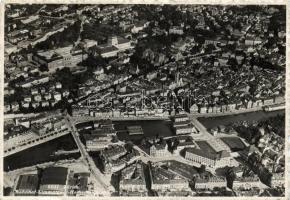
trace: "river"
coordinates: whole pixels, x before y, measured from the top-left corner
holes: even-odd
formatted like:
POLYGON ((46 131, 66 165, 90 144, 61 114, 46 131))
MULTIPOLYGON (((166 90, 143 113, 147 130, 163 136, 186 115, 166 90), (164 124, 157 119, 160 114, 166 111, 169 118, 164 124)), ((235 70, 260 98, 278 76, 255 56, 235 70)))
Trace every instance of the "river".
POLYGON ((279 114, 285 114, 285 110, 278 110, 276 111, 269 112, 259 111, 246 113, 230 115, 214 117, 201 117, 197 119, 205 126, 205 127, 210 129, 211 128, 217 127, 219 125, 228 125, 234 122, 242 121, 246 120, 247 121, 258 121, 262 120, 275 116, 279 114))
POLYGON ((68 150, 66 151, 78 149, 71 135, 69 134, 64 136, 63 136, 50 141, 30 148, 12 155, 8 156, 4 158, 4 170, 7 171, 9 166, 10 171, 11 170, 12 170, 24 167, 31 166, 42 163, 50 161, 56 161, 71 158, 78 158, 80 157, 80 153, 73 153, 66 155, 54 155, 55 152, 59 150, 68 150))

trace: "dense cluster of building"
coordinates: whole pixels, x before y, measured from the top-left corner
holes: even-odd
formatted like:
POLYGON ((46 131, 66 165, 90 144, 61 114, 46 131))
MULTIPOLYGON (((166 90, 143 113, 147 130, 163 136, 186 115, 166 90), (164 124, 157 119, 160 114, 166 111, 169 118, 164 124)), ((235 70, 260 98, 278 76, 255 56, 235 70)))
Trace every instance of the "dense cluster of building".
POLYGON ((213 116, 223 114, 233 114, 260 110, 271 111, 285 108, 285 74, 286 22, 281 13, 286 12, 283 7, 263 6, 256 7, 246 6, 138 5, 34 5, 36 7, 7 5, 5 10, 6 18, 5 26, 4 101, 4 113, 8 116, 4 125, 4 154, 7 156, 67 134, 71 133, 81 155, 81 161, 87 162, 89 173, 79 173, 64 167, 47 167, 36 173, 25 173, 17 177, 15 184, 14 195, 58 196, 63 195, 76 196, 92 195, 96 192, 90 182, 91 174, 99 185, 113 185, 113 177, 118 179, 115 190, 121 196, 145 196, 149 195, 176 196, 188 196, 210 194, 224 195, 228 187, 237 195, 258 195, 267 187, 276 191, 284 188, 285 154, 285 139, 279 129, 266 122, 251 123, 245 122, 228 127, 219 125, 208 130, 199 122, 197 116, 213 116), (173 134, 167 137, 158 135, 147 137, 146 129, 140 125, 126 125, 122 131, 130 138, 141 138, 140 143, 135 141, 120 141, 112 120, 117 119, 166 119, 173 134), (44 111, 62 109, 62 114, 44 111))
POLYGON ((61 167, 51 167, 43 169, 40 178, 38 174, 28 174, 20 175, 18 179, 17 186, 15 191, 16 195, 43 196, 64 196, 67 189, 67 187, 69 171, 67 168, 61 167))
POLYGON ((176 134, 177 135, 192 134, 198 134, 198 129, 191 123, 190 122, 189 118, 187 114, 181 114, 179 115, 175 115, 173 120, 174 120, 173 126, 175 130, 176 134))
POLYGON ((16 120, 16 122, 11 121, 5 123, 4 130, 4 140, 5 142, 4 153, 8 154, 26 149, 30 147, 47 141, 53 138, 56 138, 65 135, 69 133, 69 129, 68 129, 62 116, 58 115, 47 116, 45 115, 41 115, 31 118, 26 118, 24 117, 16 120))
POLYGON ((137 162, 129 166, 121 171, 120 187, 120 194, 126 196, 130 193, 139 195, 143 195, 147 196, 147 190, 144 171, 144 166, 142 162, 137 162))
POLYGON ((112 145, 108 147, 101 151, 101 156, 104 172, 105 173, 113 173, 119 171, 132 163, 140 158, 140 154, 137 150, 133 149, 131 151, 127 151, 125 147, 120 145, 112 145))
POLYGON ((116 142, 116 131, 114 128, 111 120, 95 120, 90 123, 81 123, 76 125, 78 130, 82 132, 82 136, 84 140, 85 145, 88 151, 96 151, 104 149, 108 147, 114 142, 116 142))
POLYGON ((91 192, 89 186, 90 185, 89 180, 90 174, 85 172, 76 173, 68 168, 64 167, 48 167, 42 169, 39 172, 19 175, 17 179, 17 183, 15 191, 15 196, 82 196, 91 192))

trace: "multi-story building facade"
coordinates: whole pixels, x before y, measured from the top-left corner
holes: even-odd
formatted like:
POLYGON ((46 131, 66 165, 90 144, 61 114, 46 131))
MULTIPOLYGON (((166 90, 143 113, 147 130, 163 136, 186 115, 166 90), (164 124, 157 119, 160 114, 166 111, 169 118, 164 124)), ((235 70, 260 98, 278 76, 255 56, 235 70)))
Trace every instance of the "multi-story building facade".
POLYGON ((139 193, 145 192, 147 191, 144 173, 144 168, 141 162, 137 162, 137 163, 124 169, 121 174, 120 188, 120 192, 141 192, 139 193), (134 174, 134 178, 132 178, 133 176, 134 174))
POLYGON ((260 181, 258 177, 239 177, 235 179, 233 183, 233 190, 246 190, 250 189, 254 187, 256 187, 260 188, 262 183, 260 181))
POLYGON ((70 68, 76 66, 78 63, 87 58, 87 53, 80 49, 75 49, 71 46, 67 46, 69 47, 60 48, 55 50, 44 51, 40 51, 38 52, 32 56, 32 60, 37 62, 41 65, 43 65, 47 67, 49 71, 53 73, 54 72, 58 69, 61 69, 65 67, 69 67, 70 68))
POLYGON ((224 187, 225 188, 227 187, 227 183, 225 178, 221 177, 211 177, 207 178, 197 178, 195 181, 195 189, 209 189, 211 190, 215 188, 220 188, 224 187))
POLYGON ((168 154, 167 145, 166 143, 163 143, 159 144, 153 144, 150 148, 150 156, 157 157, 162 157, 167 155, 168 154))
POLYGON ((159 191, 186 191, 190 190, 188 181, 184 179, 177 175, 176 175, 169 171, 161 167, 153 166, 155 167, 152 167, 150 172, 152 184, 151 187, 152 190, 159 191))

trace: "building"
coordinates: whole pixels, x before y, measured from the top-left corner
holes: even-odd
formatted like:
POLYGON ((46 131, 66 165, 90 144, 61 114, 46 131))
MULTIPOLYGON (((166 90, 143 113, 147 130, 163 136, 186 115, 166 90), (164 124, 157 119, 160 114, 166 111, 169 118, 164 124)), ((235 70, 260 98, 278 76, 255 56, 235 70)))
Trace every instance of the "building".
POLYGON ((67 67, 69 68, 74 67, 83 60, 87 58, 87 53, 85 53, 82 49, 78 49, 77 47, 68 46, 68 47, 59 48, 54 50, 42 51, 40 51, 36 53, 32 56, 32 60, 38 63, 47 67, 50 72, 54 72, 58 69, 63 69, 61 68, 67 67))
POLYGON ((157 157, 162 157, 167 155, 168 153, 167 147, 167 143, 165 141, 160 144, 156 143, 153 143, 149 150, 150 152, 150 156, 157 157))
POLYGON ((14 126, 8 130, 6 134, 4 134, 4 139, 5 143, 4 148, 5 152, 11 150, 11 148, 14 148, 25 144, 34 138, 35 138, 36 134, 36 133, 21 125, 17 126, 14 126))
POLYGON ((102 160, 104 168, 104 170, 103 168, 104 173, 113 173, 119 171, 127 166, 131 164, 140 158, 140 154, 137 150, 133 149, 131 152, 127 152, 125 148, 122 146, 118 145, 114 145, 114 147, 112 148, 107 148, 101 151, 102 160))
POLYGON ((285 178, 284 173, 273 173, 271 179, 271 187, 280 187, 284 188, 285 186, 285 178))
POLYGON ((199 109, 197 105, 195 104, 193 104, 190 108, 190 113, 198 113, 199 109))
POLYGON ((173 34, 182 35, 184 34, 183 28, 178 26, 174 26, 169 29, 169 34, 173 34))
POLYGON ((225 188, 227 187, 227 183, 225 178, 223 177, 198 177, 200 178, 196 178, 195 183, 195 189, 209 190, 213 190, 215 188, 225 188))
POLYGON ((61 89, 62 88, 62 84, 60 82, 56 82, 55 85, 56 90, 57 89, 61 89))
POLYGON ((35 123, 31 125, 31 130, 32 130, 40 136, 42 136, 46 134, 49 129, 48 127, 44 126, 44 124, 42 123, 35 123))
POLYGON ((167 169, 172 172, 179 175, 180 176, 189 181, 195 180, 193 179, 200 174, 197 169, 188 164, 182 163, 184 162, 180 162, 173 160, 169 160, 164 162, 167 169))
POLYGON ((112 145, 107 148, 101 151, 101 155, 107 160, 113 160, 117 159, 121 156, 125 155, 127 151, 126 150, 124 146, 118 145, 112 145))
POLYGON ((19 176, 17 184, 15 189, 15 193, 16 195, 27 196, 35 196, 37 192, 38 184, 39 179, 37 174, 24 174, 26 175, 21 175, 19 176))
POLYGON ((135 34, 141 32, 139 31, 143 31, 145 27, 146 28, 149 24, 150 23, 145 21, 141 21, 136 23, 135 23, 131 30, 131 32, 135 34))
POLYGON ((16 92, 15 91, 14 89, 9 87, 5 87, 4 90, 4 95, 12 95, 16 92))
POLYGON ((48 167, 50 168, 45 168, 42 173, 42 177, 41 177, 39 190, 38 194, 41 196, 46 196, 55 195, 60 196, 64 195, 66 190, 68 178, 69 171, 67 168, 61 167, 48 167))
POLYGON ((61 101, 62 97, 60 92, 54 92, 53 95, 55 101, 61 101))
POLYGON ((151 182, 151 189, 154 190, 158 192, 177 191, 188 191, 190 190, 188 181, 187 180, 172 172, 161 167, 156 166, 152 166, 150 170, 151 182))
POLYGON ((175 127, 175 129, 176 135, 189 134, 193 133, 196 134, 198 133, 197 130, 193 124, 187 124, 185 125, 180 125, 175 127))
POLYGON ((112 136, 103 135, 93 134, 85 134, 83 135, 85 142, 86 148, 89 150, 99 150, 103 149, 107 147, 111 144, 112 138, 112 136))
POLYGON ((25 95, 24 97, 24 101, 27 102, 31 102, 32 100, 31 96, 29 95, 25 95))
POLYGON ((176 134, 176 135, 185 134, 198 133, 197 129, 190 122, 189 118, 187 114, 178 114, 173 117, 173 126, 175 130, 176 134))
POLYGON ((85 196, 89 194, 91 194, 89 190, 89 181, 90 173, 83 172, 79 173, 74 173, 72 178, 71 176, 68 181, 68 190, 67 192, 68 196, 72 195, 81 196, 85 196))
POLYGON ((120 192, 121 194, 133 192, 143 193, 147 193, 144 171, 143 163, 141 162, 135 162, 137 163, 133 164, 122 170, 121 174, 120 187, 120 192))
POLYGON ((91 50, 94 54, 98 54, 103 57, 112 57, 117 56, 118 52, 127 50, 132 48, 131 45, 131 41, 125 38, 124 38, 117 36, 112 36, 108 38, 108 40, 107 44, 105 44, 94 46, 91 49, 91 50))
POLYGON ((244 150, 239 152, 240 156, 244 159, 247 160, 250 155, 254 153, 256 153, 260 154, 260 152, 258 148, 254 145, 249 145, 249 146, 244 149, 244 150))
POLYGON ((31 23, 39 19, 39 15, 33 15, 31 16, 30 16, 26 18, 21 20, 22 23, 26 25, 31 23))
POLYGON ((189 118, 187 114, 177 114, 179 115, 175 115, 173 119, 175 123, 176 122, 188 122, 189 120, 189 118))
POLYGON ((41 104, 42 107, 48 107, 49 105, 49 101, 42 101, 41 104))
POLYGON ((131 135, 143 135, 144 134, 143 130, 141 126, 127 126, 128 134, 131 135))
POLYGON ((258 37, 256 37, 258 38, 252 37, 248 36, 250 37, 246 37, 245 41, 245 45, 248 46, 254 46, 262 43, 262 39, 258 37))
POLYGON ((13 102, 9 105, 11 106, 11 109, 14 113, 15 112, 19 111, 19 103, 17 102, 13 102))
POLYGON ((178 140, 178 144, 176 148, 177 153, 178 152, 186 148, 192 148, 196 147, 196 145, 193 140, 192 137, 188 136, 181 136, 177 138, 178 140))
POLYGON ((238 177, 234 180, 233 185, 233 190, 248 190, 255 187, 260 188, 262 183, 260 181, 258 177, 254 177, 250 176, 252 177, 238 177))
POLYGON ((7 34, 8 38, 8 41, 13 44, 17 44, 19 42, 23 40, 27 40, 29 36, 30 32, 30 31, 26 29, 21 29, 23 30, 16 30, 11 32, 7 34))
POLYGON ((5 104, 4 107, 4 113, 7 113, 11 111, 11 109, 10 104, 5 104))
POLYGON ((44 76, 34 77, 29 78, 22 82, 16 84, 16 86, 24 88, 28 88, 42 84, 49 82, 49 78, 50 77, 46 76, 42 75, 44 76))
POLYGON ((237 151, 241 151, 245 149, 246 147, 245 143, 238 137, 223 137, 221 138, 220 138, 223 142, 224 143, 231 149, 231 151, 235 152, 237 151))
POLYGON ((43 99, 42 98, 40 94, 35 94, 33 97, 34 101, 39 102, 43 99))
POLYGON ((45 94, 44 95, 44 99, 46 100, 50 100, 52 98, 51 93, 47 93, 45 94))
POLYGON ((214 169, 232 165, 231 162, 231 157, 229 152, 225 150, 220 151, 218 152, 211 146, 206 142, 208 141, 198 141, 196 142, 198 146, 199 147, 186 149, 185 158, 186 159, 192 162, 193 165, 199 166, 204 165, 210 169, 214 169))
POLYGON ((267 112, 272 111, 285 109, 285 103, 282 103, 278 104, 265 106, 264 105, 263 110, 267 112))
POLYGON ((119 49, 114 46, 109 46, 107 44, 101 45, 100 45, 92 47, 92 51, 93 51, 97 54, 98 54, 103 57, 105 58, 109 57, 113 57, 117 56, 117 55, 119 51, 117 50, 119 49))

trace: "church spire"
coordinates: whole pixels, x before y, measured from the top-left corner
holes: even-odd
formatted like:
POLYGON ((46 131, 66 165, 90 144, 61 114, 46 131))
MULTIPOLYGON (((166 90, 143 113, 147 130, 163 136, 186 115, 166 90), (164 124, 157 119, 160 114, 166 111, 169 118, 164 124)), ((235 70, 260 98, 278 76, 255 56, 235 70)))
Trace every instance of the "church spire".
POLYGON ((136 74, 139 74, 140 73, 139 66, 137 64, 136 74))

